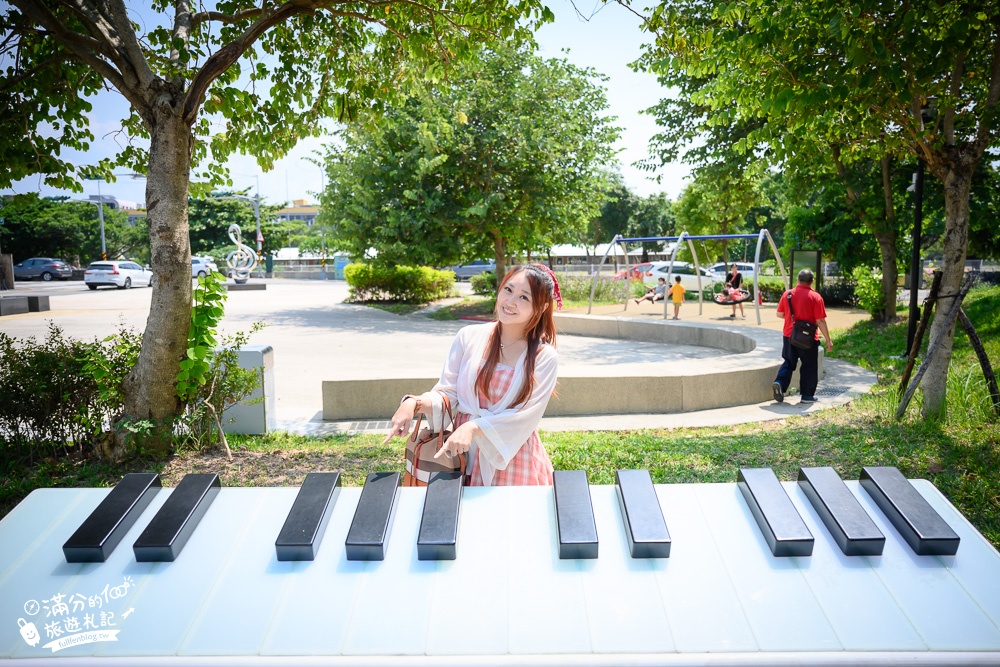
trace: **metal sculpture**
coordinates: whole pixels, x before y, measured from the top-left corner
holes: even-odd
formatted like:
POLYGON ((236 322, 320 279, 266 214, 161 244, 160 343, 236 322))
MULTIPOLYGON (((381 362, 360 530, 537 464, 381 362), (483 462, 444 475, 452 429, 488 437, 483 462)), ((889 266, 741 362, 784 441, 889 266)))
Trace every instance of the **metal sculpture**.
POLYGON ((256 254, 251 248, 243 244, 240 227, 236 224, 231 224, 228 229, 228 235, 237 248, 226 256, 227 265, 232 271, 233 278, 237 284, 245 284, 258 264, 256 254))

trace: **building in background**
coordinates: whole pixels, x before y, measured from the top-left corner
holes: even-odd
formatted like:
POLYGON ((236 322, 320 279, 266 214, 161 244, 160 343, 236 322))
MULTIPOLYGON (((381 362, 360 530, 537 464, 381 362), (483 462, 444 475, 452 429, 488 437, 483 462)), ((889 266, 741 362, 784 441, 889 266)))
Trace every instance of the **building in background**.
POLYGON ((306 200, 293 200, 292 206, 283 208, 277 211, 276 215, 278 219, 285 222, 296 221, 300 221, 305 222, 308 227, 311 227, 319 212, 319 206, 307 204, 306 200))

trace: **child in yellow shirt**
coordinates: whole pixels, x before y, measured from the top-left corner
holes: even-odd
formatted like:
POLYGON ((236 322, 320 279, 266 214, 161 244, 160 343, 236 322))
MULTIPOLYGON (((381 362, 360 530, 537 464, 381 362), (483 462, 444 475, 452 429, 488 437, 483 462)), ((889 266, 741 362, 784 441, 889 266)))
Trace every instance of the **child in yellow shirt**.
POLYGON ((670 289, 668 293, 671 297, 673 302, 674 313, 673 320, 679 320, 679 310, 681 305, 684 300, 686 291, 681 282, 681 276, 675 276, 675 284, 670 289))

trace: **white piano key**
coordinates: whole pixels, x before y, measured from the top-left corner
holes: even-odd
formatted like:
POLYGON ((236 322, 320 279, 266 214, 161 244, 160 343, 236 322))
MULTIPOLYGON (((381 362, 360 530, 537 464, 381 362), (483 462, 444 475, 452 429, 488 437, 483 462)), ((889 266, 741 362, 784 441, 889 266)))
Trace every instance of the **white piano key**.
MULTIPOLYGON (((133 618, 142 617, 143 623, 129 624, 128 631, 122 630, 117 641, 101 645, 96 654, 107 656, 134 656, 175 655, 179 650, 209 592, 232 559, 234 550, 245 531, 254 529, 249 517, 255 515, 262 496, 247 488, 222 489, 175 561, 137 565, 152 565, 149 574, 129 596, 130 608, 135 609, 133 618)), ((157 494, 157 501, 162 496, 167 499, 174 490, 165 488, 157 494)))
POLYGON ((38 648, 53 639, 45 630, 46 625, 58 621, 61 627, 62 616, 51 616, 52 604, 44 602, 60 594, 73 595, 72 585, 87 568, 87 564, 67 563, 60 546, 79 526, 108 493, 109 489, 52 489, 33 491, 0 522, 0 535, 7 535, 0 542, 0 649, 0 656, 25 657, 38 655, 38 648), (18 622, 20 618, 35 625, 39 635, 39 644, 32 648, 21 638, 18 622), (29 613, 35 608, 30 601, 37 603, 37 612, 29 613))
POLYGON ((697 498, 696 491, 700 485, 687 484, 656 485, 657 494, 674 543, 669 560, 657 573, 659 586, 678 652, 689 653, 745 652, 757 651, 758 647, 722 558, 697 498))
POLYGON ((752 630, 761 651, 842 651, 842 647, 799 568, 809 566, 809 558, 787 557, 774 557, 759 531, 755 520, 736 485, 720 484, 704 484, 697 487, 698 499, 752 630))
POLYGON ((1000 631, 947 568, 958 556, 918 556, 910 548, 867 493, 858 482, 848 482, 849 487, 886 537, 886 547, 881 557, 866 557, 878 575, 930 649, 939 651, 958 650, 1000 650, 1000 631))
POLYGON ((783 482, 785 490, 815 538, 814 549, 807 567, 800 570, 846 650, 857 651, 877 651, 900 650, 925 651, 927 647, 871 567, 867 557, 844 555, 803 490, 796 482, 783 482), (851 595, 844 595, 844 590, 851 590, 851 595))
POLYGON ((509 493, 500 488, 466 487, 463 491, 457 547, 457 558, 453 561, 441 561, 434 580, 426 650, 428 655, 506 655, 509 651, 509 610, 508 597, 509 561, 507 551, 501 546, 509 543, 509 493))
POLYGON ((591 653, 586 602, 579 562, 559 559, 553 494, 550 487, 523 487, 518 489, 501 489, 510 496, 509 541, 507 547, 510 578, 510 650, 513 654, 591 653))
POLYGON ((1000 574, 1000 553, 984 540, 972 525, 941 493, 930 481, 920 479, 911 481, 915 488, 948 523, 961 539, 958 551, 954 556, 940 558, 951 573, 996 625, 1000 628, 1000 574))
POLYGON ((587 602, 587 611, 591 644, 594 653, 658 653, 675 651, 674 642, 657 584, 656 570, 670 567, 667 559, 635 559, 629 555, 627 538, 615 486, 591 486, 591 496, 601 549, 598 559, 577 561, 580 568, 587 602))
POLYGON ((344 544, 361 492, 361 487, 344 487, 332 512, 321 546, 314 561, 296 563, 297 567, 288 575, 289 580, 276 607, 274 617, 261 647, 261 655, 276 656, 341 655, 351 616, 356 603, 357 593, 366 562, 347 560, 344 544))
POLYGON ((226 566, 205 596, 205 601, 192 619, 191 628, 178 651, 178 655, 222 655, 245 656, 258 654, 265 632, 269 626, 279 597, 292 569, 293 562, 279 562, 272 546, 295 499, 298 488, 253 488, 245 490, 243 521, 249 526, 231 551, 226 566))
POLYGON ((343 655, 422 655, 425 651, 432 585, 440 561, 420 561, 417 557, 417 538, 424 497, 424 488, 404 487, 397 490, 399 496, 393 528, 388 542, 385 560, 367 562, 355 603, 343 650, 343 655))

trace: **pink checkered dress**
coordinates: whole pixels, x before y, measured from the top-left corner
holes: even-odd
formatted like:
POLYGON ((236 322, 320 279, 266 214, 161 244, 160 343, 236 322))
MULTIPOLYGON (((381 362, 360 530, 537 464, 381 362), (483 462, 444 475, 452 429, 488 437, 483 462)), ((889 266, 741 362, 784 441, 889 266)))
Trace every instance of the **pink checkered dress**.
MULTIPOLYGON (((493 486, 512 485, 551 485, 553 478, 553 467, 535 429, 505 469, 495 471, 492 482, 493 486)), ((502 364, 498 364, 492 378, 489 397, 479 395, 480 407, 488 408, 503 396, 510 386, 514 373, 514 369, 502 364)), ((469 486, 482 486, 483 482, 478 457, 469 462, 468 481, 469 486)), ((455 428, 469 420, 470 415, 459 411, 455 418, 455 428)))

